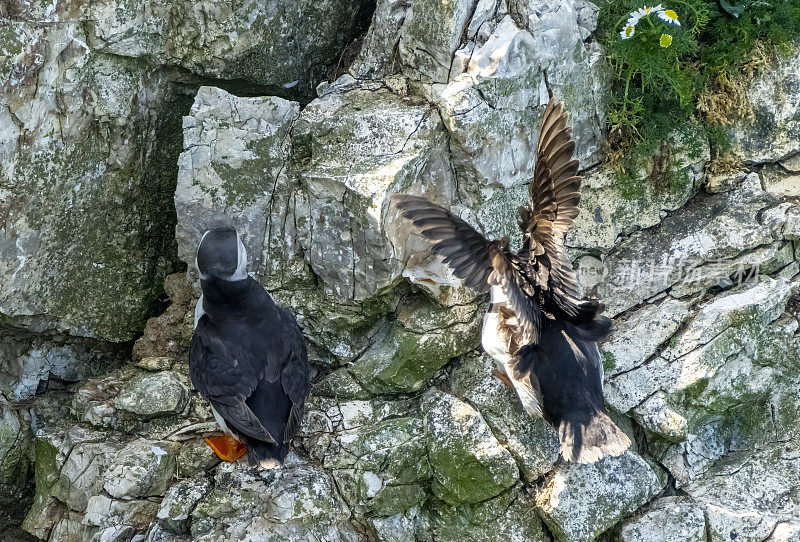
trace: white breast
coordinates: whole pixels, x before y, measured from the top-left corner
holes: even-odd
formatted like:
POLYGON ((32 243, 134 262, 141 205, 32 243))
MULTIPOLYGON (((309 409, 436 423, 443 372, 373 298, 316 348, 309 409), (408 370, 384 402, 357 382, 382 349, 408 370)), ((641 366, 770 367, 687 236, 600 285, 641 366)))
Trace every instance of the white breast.
POLYGON ((201 294, 196 306, 195 310, 194 323, 194 328, 196 328, 200 318, 205 314, 203 307, 203 295, 201 294))
POLYGON ((505 365, 510 361, 511 357, 507 351, 505 342, 499 336, 497 331, 498 327, 498 314, 493 312, 488 312, 484 317, 481 340, 484 351, 490 355, 495 361, 501 371, 505 372, 505 365))

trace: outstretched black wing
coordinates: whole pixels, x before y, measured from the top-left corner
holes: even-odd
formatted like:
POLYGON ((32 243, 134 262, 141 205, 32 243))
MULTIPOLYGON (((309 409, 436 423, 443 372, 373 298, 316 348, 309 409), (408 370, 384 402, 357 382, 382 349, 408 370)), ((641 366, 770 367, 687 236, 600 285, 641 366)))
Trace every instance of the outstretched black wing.
POLYGON ((487 292, 490 287, 489 278, 492 271, 492 247, 489 241, 462 219, 454 215, 444 208, 421 197, 405 195, 396 195, 393 199, 395 205, 404 217, 411 220, 419 234, 431 242, 433 251, 444 257, 444 262, 452 269, 455 276, 464 280, 466 285, 482 293, 487 292))
POLYGON ((575 274, 564 250, 564 236, 571 229, 579 212, 581 178, 578 174, 578 161, 572 158, 575 147, 571 128, 566 125, 567 116, 562 103, 556 105, 552 97, 545 110, 537 148, 537 155, 533 179, 530 185, 531 204, 527 207, 520 207, 520 226, 524 235, 524 245, 520 255, 534 267, 529 274, 537 277, 537 284, 545 297, 553 301, 567 316, 576 317, 588 307, 581 303, 575 274))
POLYGON ((518 258, 510 254, 497 242, 491 242, 462 219, 454 215, 446 209, 421 197, 405 195, 398 195, 393 198, 393 203, 403 216, 410 220, 419 234, 432 243, 432 250, 443 257, 456 276, 464 280, 466 285, 480 292, 487 292, 492 285, 499 285, 509 301, 510 306, 517 316, 526 342, 537 342, 538 336, 540 313, 533 286, 521 271, 518 258))

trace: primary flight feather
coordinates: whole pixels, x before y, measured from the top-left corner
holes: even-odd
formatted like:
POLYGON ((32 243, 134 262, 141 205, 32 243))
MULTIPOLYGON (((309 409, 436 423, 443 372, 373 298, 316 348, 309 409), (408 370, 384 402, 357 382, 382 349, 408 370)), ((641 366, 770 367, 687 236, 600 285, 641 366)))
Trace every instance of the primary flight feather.
POLYGON ((491 292, 491 306, 483 322, 482 345, 494 359, 502 375, 516 391, 526 411, 533 416, 545 416, 558 430, 562 457, 569 461, 592 462, 606 455, 620 455, 630 446, 630 440, 606 414, 603 398, 603 371, 596 342, 609 333, 611 321, 600 314, 602 307, 598 302, 580 300, 576 277, 564 249, 564 236, 573 225, 579 210, 581 178, 578 174, 578 161, 573 158, 575 146, 563 106, 551 98, 545 110, 538 142, 533 178, 530 184, 530 204, 519 209, 523 243, 518 253, 511 252, 507 238, 490 241, 461 219, 442 207, 420 197, 404 195, 395 196, 394 203, 401 215, 410 220, 420 235, 431 242, 431 247, 466 285, 481 292, 491 292))

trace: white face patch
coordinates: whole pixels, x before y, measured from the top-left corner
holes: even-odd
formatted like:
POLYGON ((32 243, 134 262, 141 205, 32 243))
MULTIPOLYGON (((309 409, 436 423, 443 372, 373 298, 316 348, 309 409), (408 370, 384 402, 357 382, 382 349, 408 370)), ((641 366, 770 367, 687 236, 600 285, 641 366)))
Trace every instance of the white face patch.
MULTIPOLYGON (((201 280, 205 280, 207 277, 203 274, 199 268, 198 261, 197 262, 197 257, 196 255, 195 262, 195 267, 198 273, 201 280)), ((198 253, 203 241, 210 231, 211 230, 207 230, 203 235, 198 245, 198 253)), ((196 321, 195 324, 196 326, 196 321)))
POLYGON ((238 249, 237 254, 238 261, 237 262, 237 268, 233 275, 227 280, 232 281, 238 281, 247 278, 247 253, 246 248, 240 238, 238 231, 236 232, 238 249))

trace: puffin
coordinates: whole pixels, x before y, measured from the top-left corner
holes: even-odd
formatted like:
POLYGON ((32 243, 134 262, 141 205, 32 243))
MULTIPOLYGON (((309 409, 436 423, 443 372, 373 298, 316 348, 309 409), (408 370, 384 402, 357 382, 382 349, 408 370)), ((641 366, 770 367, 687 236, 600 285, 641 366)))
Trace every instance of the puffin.
POLYGON ((202 294, 195 309, 195 325, 189 352, 190 377, 194 387, 210 404, 214 417, 225 435, 205 440, 222 460, 234 461, 246 453, 249 465, 259 470, 279 467, 283 464, 289 449, 289 444, 300 424, 306 399, 310 390, 309 364, 304 338, 295 318, 289 311, 275 303, 263 287, 247 273, 247 251, 237 230, 231 227, 220 227, 205 232, 200 241, 195 264, 201 280, 202 294))
POLYGON ((532 417, 543 417, 556 428, 560 443, 560 454, 567 462, 592 463, 608 455, 619 456, 630 446, 630 440, 609 417, 605 408, 603 392, 603 370, 596 342, 610 333, 611 320, 601 314, 604 308, 599 302, 581 299, 575 274, 565 250, 564 239, 579 212, 581 178, 578 173, 578 161, 573 158, 575 144, 563 104, 556 104, 552 95, 544 112, 536 153, 533 177, 529 185, 530 203, 519 208, 519 226, 522 232, 521 248, 513 253, 508 237, 489 241, 465 221, 448 210, 419 196, 394 195, 392 204, 451 269, 468 286, 482 293, 490 292, 490 306, 484 318, 481 340, 483 348, 495 361, 495 375, 515 390, 524 409, 532 417))

